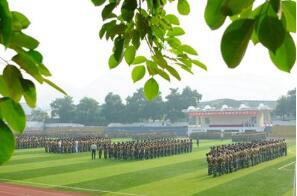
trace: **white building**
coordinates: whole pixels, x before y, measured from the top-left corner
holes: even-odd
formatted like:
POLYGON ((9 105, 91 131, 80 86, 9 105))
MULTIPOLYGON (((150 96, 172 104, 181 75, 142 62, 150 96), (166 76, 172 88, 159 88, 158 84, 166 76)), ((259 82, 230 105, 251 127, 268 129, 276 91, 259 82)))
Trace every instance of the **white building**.
POLYGON ((232 108, 225 105, 218 109, 212 107, 207 105, 203 108, 196 108, 192 106, 185 110, 184 111, 188 117, 189 122, 188 131, 189 136, 193 132, 209 132, 213 131, 230 132, 261 131, 264 131, 265 127, 272 126, 271 113, 271 109, 263 104, 259 104, 258 108, 251 108, 243 104, 241 104, 239 108, 232 108))

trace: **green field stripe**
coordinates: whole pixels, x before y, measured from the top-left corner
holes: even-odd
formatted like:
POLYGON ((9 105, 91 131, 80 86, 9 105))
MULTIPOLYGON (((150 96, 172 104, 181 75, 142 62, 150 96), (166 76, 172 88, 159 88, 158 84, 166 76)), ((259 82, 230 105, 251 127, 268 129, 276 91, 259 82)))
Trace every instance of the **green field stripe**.
POLYGON ((178 178, 180 175, 188 173, 195 172, 197 163, 197 160, 190 160, 192 161, 187 161, 163 166, 146 169, 139 170, 111 176, 92 180, 85 179, 87 180, 74 184, 66 184, 66 186, 71 186, 84 188, 88 188, 95 187, 99 189, 103 189, 107 190, 118 191, 129 188, 141 185, 168 178, 174 177, 178 178))
POLYGON ((27 154, 25 155, 32 154, 38 154, 46 151, 45 150, 44 148, 32 148, 30 149, 17 149, 14 151, 14 155, 12 156, 17 156, 27 154))
MULTIPOLYGON (((210 147, 205 145, 202 147, 198 148, 194 148, 194 152, 192 153, 184 154, 156 159, 143 161, 126 161, 112 160, 119 163, 121 163, 121 166, 117 168, 105 168, 105 171, 109 169, 112 173, 113 172, 117 171, 122 173, 123 171, 128 170, 125 168, 132 168, 133 169, 138 167, 142 169, 146 162, 149 167, 153 167, 157 166, 167 164, 173 161, 183 160, 185 155, 187 158, 188 156, 188 160, 197 159, 197 158, 205 155, 205 153, 209 148, 210 147), (154 164, 158 164, 156 165, 154 166, 154 164)), ((89 180, 92 176, 95 180, 98 176, 95 174, 101 169, 89 167, 87 168, 81 168, 72 172, 69 172, 66 174, 51 175, 43 177, 39 177, 30 179, 30 181, 33 181, 42 182, 46 180, 52 183, 57 182, 58 181, 61 185, 63 182, 59 182, 60 180, 64 182, 63 177, 68 179, 73 183, 77 183, 81 181, 81 179, 78 179, 77 176, 85 176, 85 178, 89 178, 89 180)), ((104 161, 106 160, 102 160, 100 161, 104 161)))
MULTIPOLYGON (((171 164, 176 164, 184 162, 198 159, 204 152, 202 151, 198 151, 200 152, 184 154, 156 159, 139 161, 128 161, 110 160, 121 164, 117 164, 110 167, 105 167, 104 170, 99 168, 94 168, 90 167, 83 170, 75 171, 64 174, 56 175, 52 175, 44 177, 28 179, 31 181, 34 182, 40 182, 47 181, 51 183, 56 183, 65 185, 70 184, 80 183, 87 180, 93 180, 101 178, 113 176, 136 171, 140 171, 144 169, 155 168, 157 167, 168 166, 171 164), (65 178, 68 180, 63 180, 65 178)), ((97 162, 103 161, 107 161, 105 160, 101 160, 97 162)))
POLYGON ((213 186, 207 190, 198 193, 193 195, 202 196, 215 195, 220 194, 233 196, 242 195, 242 196, 247 195, 257 195, 260 191, 264 193, 268 196, 276 196, 284 194, 289 189, 293 186, 294 171, 290 173, 280 172, 277 168, 285 164, 289 161, 295 160, 291 159, 285 161, 279 162, 276 164, 268 166, 262 169, 257 171, 257 173, 254 171, 242 177, 231 180, 225 181, 225 183, 215 186, 213 186), (231 190, 239 188, 237 187, 250 187, 248 193, 244 189, 240 192, 230 194, 231 190), (273 178, 274 173, 278 172, 278 178, 273 178), (272 187, 277 188, 275 189, 279 191, 272 190, 272 187))
POLYGON ((13 156, 9 161, 4 164, 7 165, 8 165, 13 162, 15 161, 31 158, 44 157, 48 157, 51 155, 43 153, 39 153, 37 154, 29 154, 17 156, 18 157, 13 156))
MULTIPOLYGON (((177 177, 177 178, 174 177, 159 181, 158 180, 149 184, 146 184, 128 189, 120 190, 125 192, 142 193, 146 195, 180 195, 181 192, 184 195, 191 195, 198 192, 210 189, 215 186, 220 185, 218 186, 223 186, 230 181, 235 180, 235 181, 239 180, 244 181, 245 177, 249 175, 256 175, 264 170, 268 167, 276 168, 280 165, 284 164, 293 159, 291 158, 287 159, 275 162, 269 164, 263 163, 261 167, 257 167, 261 165, 261 164, 257 166, 237 171, 231 174, 227 174, 223 176, 215 178, 211 177, 212 176, 207 176, 207 169, 204 165, 200 165, 199 169, 192 173, 188 173, 177 177)), ((227 193, 221 194, 219 192, 215 194, 208 194, 211 195, 228 195, 227 193)), ((236 193, 238 191, 233 191, 236 193)))
POLYGON ((67 154, 51 154, 45 153, 43 154, 38 154, 30 156, 23 157, 22 159, 13 159, 7 162, 5 165, 11 165, 24 164, 31 163, 29 164, 36 162, 42 162, 52 160, 57 160, 73 158, 77 158, 78 156, 79 155, 75 153, 67 154))
POLYGON ((76 163, 81 163, 85 162, 90 159, 90 156, 85 154, 84 155, 76 154, 77 155, 76 157, 72 156, 73 157, 67 157, 66 159, 60 160, 52 160, 49 156, 49 160, 40 163, 36 162, 29 164, 31 163, 27 163, 15 165, 9 165, 1 166, 0 175, 1 178, 1 174, 4 173, 14 172, 27 170, 34 169, 46 168, 50 166, 61 166, 76 163))
POLYGON ((93 168, 98 168, 100 167, 101 169, 106 166, 110 166, 118 163, 115 162, 107 161, 104 162, 83 162, 65 165, 62 166, 60 165, 52 167, 53 166, 49 166, 45 168, 34 169, 30 169, 22 171, 12 172, 8 173, 0 174, 0 178, 10 179, 15 180, 24 180, 32 178, 45 177, 48 175, 52 175, 61 174, 65 175, 68 172, 77 171, 85 169, 92 167, 93 168))

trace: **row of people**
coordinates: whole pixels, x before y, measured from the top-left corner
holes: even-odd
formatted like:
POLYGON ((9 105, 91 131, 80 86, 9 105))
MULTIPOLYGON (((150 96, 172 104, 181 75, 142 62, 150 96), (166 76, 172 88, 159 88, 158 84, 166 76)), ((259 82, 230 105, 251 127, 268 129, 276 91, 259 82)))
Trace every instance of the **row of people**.
POLYGON ((266 133, 238 133, 240 134, 233 135, 232 138, 232 142, 245 142, 260 141, 264 141, 266 138, 266 133))
POLYGON ((110 159, 136 160, 152 159, 160 157, 192 152, 192 139, 179 139, 165 138, 167 139, 149 140, 139 140, 124 142, 113 143, 105 145, 98 145, 94 144, 91 146, 92 154, 92 159, 96 159, 96 152, 98 148, 99 159, 103 158, 105 159, 109 158, 110 159))
POLYGON ((90 151, 90 146, 94 143, 99 146, 100 145, 106 145, 111 143, 111 139, 109 138, 95 137, 80 137, 78 138, 56 139, 49 140, 45 142, 45 152, 52 153, 74 153, 85 152, 90 151))
POLYGON ((224 145, 213 147, 211 147, 211 151, 206 154, 207 158, 208 168, 208 175, 213 175, 214 177, 223 175, 224 174, 233 172, 243 168, 245 168, 256 165, 262 162, 271 160, 277 158, 281 156, 287 156, 287 145, 285 140, 269 140, 267 141, 258 141, 246 143, 240 143, 234 144, 224 145))
POLYGON ((37 148, 44 147, 46 142, 47 138, 43 136, 39 136, 23 135, 17 135, 16 138, 16 149, 22 149, 33 148, 37 148))

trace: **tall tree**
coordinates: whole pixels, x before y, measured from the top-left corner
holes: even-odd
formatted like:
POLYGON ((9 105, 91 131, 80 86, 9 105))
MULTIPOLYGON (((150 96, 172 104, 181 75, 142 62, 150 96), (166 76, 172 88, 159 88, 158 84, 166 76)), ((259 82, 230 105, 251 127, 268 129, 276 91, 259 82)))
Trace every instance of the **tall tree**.
POLYGON ((143 88, 139 88, 132 96, 127 97, 126 102, 126 107, 125 114, 127 122, 140 122, 151 119, 153 120, 162 119, 164 115, 164 103, 161 96, 161 92, 153 101, 147 101, 144 96, 143 92, 143 88))
POLYGON ((288 115, 288 101, 286 96, 283 96, 277 100, 277 105, 275 109, 275 114, 281 116, 283 121, 284 120, 285 120, 286 115, 288 115))
POLYGON ((32 110, 31 114, 28 116, 28 120, 32 121, 36 121, 45 122, 48 118, 49 120, 49 116, 47 112, 42 110, 38 108, 39 109, 36 109, 32 110))
POLYGON ((282 96, 277 100, 277 104, 275 109, 274 112, 277 115, 281 116, 284 121, 286 117, 290 117, 296 119, 296 89, 292 89, 294 90, 289 90, 287 93, 287 95, 282 96))
POLYGON ((137 122, 145 120, 146 116, 145 118, 144 109, 146 104, 146 100, 143 95, 143 88, 139 88, 132 96, 128 96, 126 99, 126 106, 125 111, 126 115, 125 121, 130 123, 133 122, 137 122))
POLYGON ((112 123, 117 123, 124 122, 125 117, 123 113, 125 109, 125 107, 120 96, 112 93, 109 93, 105 98, 105 102, 102 106, 102 112, 105 119, 105 121, 107 124, 112 123))
POLYGON ((287 96, 288 96, 289 112, 293 117, 295 117, 296 120, 296 87, 295 89, 288 91, 287 96))
POLYGON ((104 120, 103 117, 102 112, 101 114, 99 103, 95 100, 91 98, 85 97, 82 99, 81 99, 75 109, 75 122, 80 123, 86 125, 102 125, 104 120))
POLYGON ((167 117, 170 121, 174 122, 182 120, 185 120, 185 116, 183 112, 181 110, 186 109, 190 106, 195 106, 198 104, 202 97, 203 96, 196 91, 198 90, 193 90, 189 87, 185 87, 182 91, 182 93, 178 92, 178 88, 169 89, 171 90, 170 94, 166 97, 167 101, 166 102, 166 111, 167 117))
POLYGON ((73 98, 69 96, 65 96, 64 98, 58 98, 56 99, 50 104, 51 108, 51 118, 56 118, 62 123, 69 123, 74 122, 74 116, 75 106, 73 102, 73 98))

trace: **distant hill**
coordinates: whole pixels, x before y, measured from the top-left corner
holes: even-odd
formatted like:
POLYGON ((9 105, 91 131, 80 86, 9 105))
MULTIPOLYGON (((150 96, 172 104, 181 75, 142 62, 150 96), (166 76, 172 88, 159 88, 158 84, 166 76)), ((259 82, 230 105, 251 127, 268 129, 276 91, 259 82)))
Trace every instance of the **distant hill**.
POLYGON ((225 99, 217 99, 215 100, 199 102, 198 107, 203 107, 207 105, 209 105, 216 108, 220 108, 225 104, 229 106, 235 108, 237 108, 241 105, 239 104, 244 104, 250 107, 256 107, 261 103, 268 106, 272 109, 274 109, 276 106, 276 101, 258 100, 243 100, 225 99))

